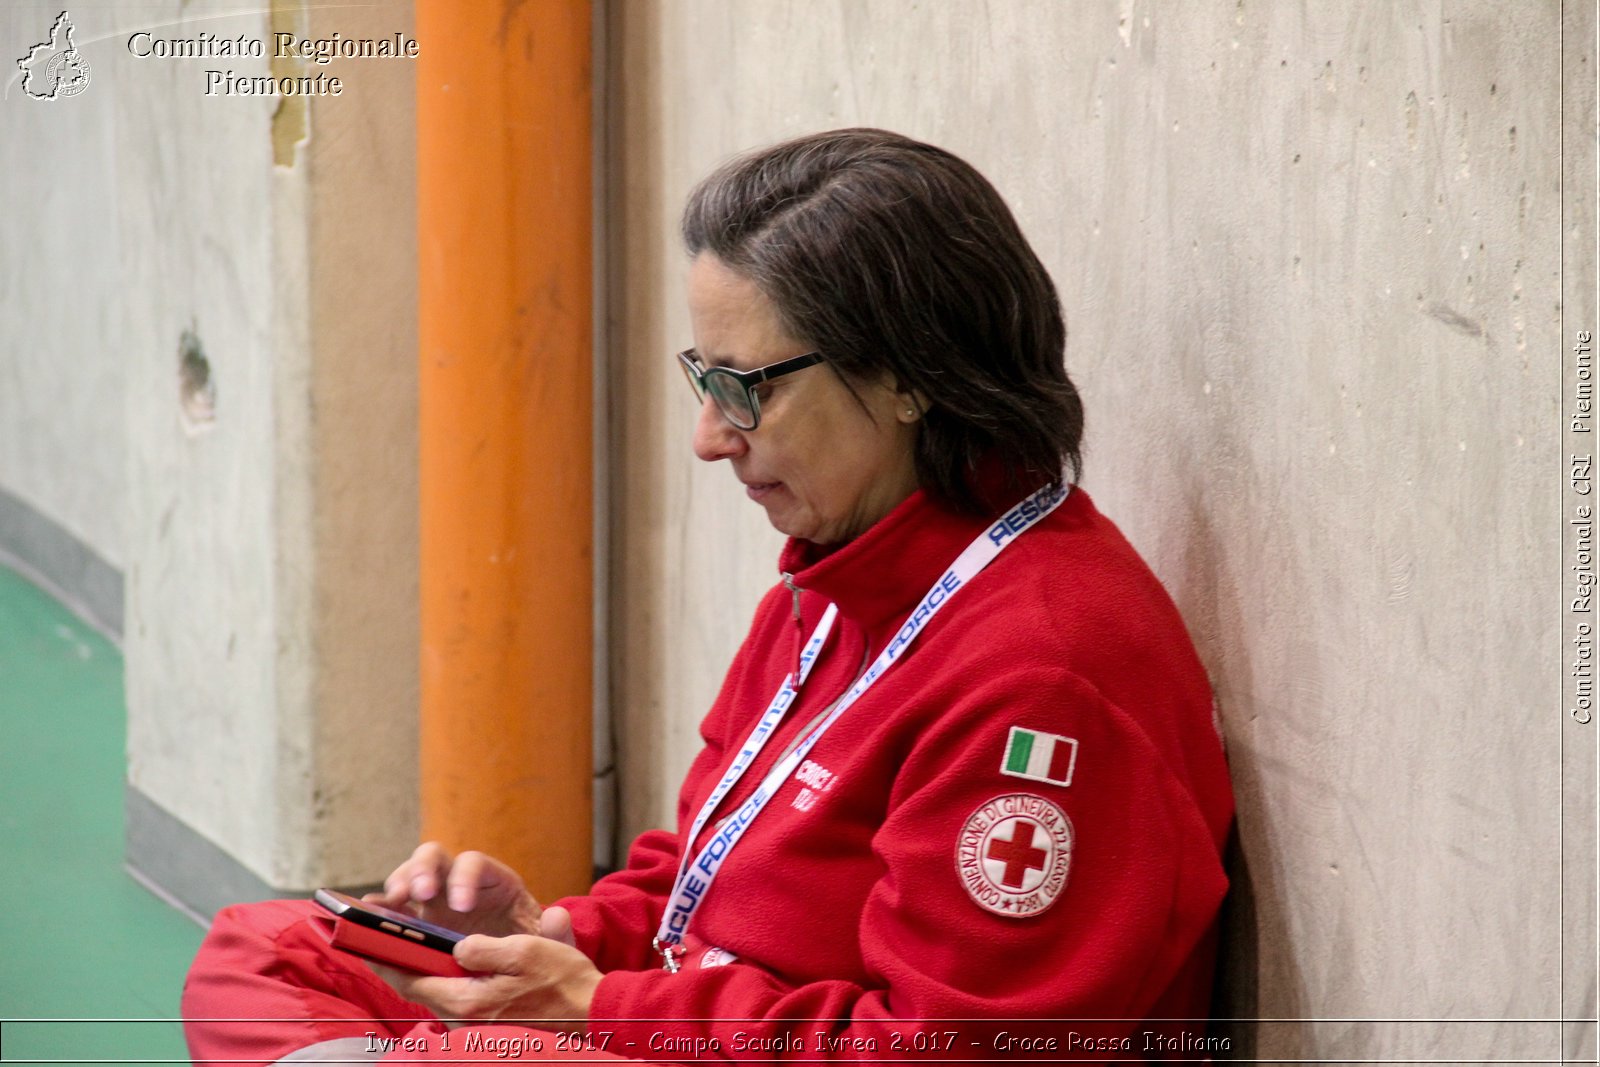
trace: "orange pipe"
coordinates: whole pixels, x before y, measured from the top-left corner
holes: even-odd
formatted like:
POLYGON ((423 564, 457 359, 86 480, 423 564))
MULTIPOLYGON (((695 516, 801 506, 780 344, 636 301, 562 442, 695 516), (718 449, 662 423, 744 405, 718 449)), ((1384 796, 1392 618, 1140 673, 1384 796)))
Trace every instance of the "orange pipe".
POLYGON ((423 838, 492 853, 518 868, 540 900, 586 890, 592 876, 592 757, 591 42, 590 0, 487 0, 468 4, 421 0, 416 6, 419 236, 421 704, 421 809, 423 838))

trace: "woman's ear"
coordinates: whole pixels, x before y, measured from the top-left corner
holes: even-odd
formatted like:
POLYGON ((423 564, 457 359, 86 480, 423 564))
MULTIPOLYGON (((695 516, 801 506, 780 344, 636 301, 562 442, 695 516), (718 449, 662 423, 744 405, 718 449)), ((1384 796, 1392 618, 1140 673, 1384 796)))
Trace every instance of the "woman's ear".
POLYGON ((885 369, 859 397, 876 419, 886 411, 899 423, 909 425, 922 418, 929 406, 925 395, 919 390, 905 388, 885 369))
POLYGON ((928 409, 928 403, 924 394, 919 390, 910 390, 906 391, 896 390, 897 418, 904 423, 912 423, 920 419, 928 409))

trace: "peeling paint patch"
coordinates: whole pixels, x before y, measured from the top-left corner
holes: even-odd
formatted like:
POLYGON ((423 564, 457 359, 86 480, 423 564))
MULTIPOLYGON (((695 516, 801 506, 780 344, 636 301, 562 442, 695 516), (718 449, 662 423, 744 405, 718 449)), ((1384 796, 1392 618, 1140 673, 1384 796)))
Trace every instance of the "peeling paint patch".
POLYGON ((306 140, 307 112, 307 98, 302 96, 281 97, 272 119, 273 158, 276 166, 294 167, 297 147, 306 140))
MULTIPOLYGON (((305 96, 281 96, 271 119, 271 131, 274 165, 291 168, 295 165, 298 146, 308 140, 309 102, 305 96)), ((270 11, 271 31, 275 34, 281 32, 299 34, 302 28, 296 20, 301 9, 300 4, 291 0, 272 0, 270 11)), ((292 77, 304 74, 305 62, 300 59, 279 56, 275 53, 270 62, 270 73, 273 78, 292 77)))
POLYGON ((187 435, 194 436, 214 428, 216 420, 216 389, 211 377, 211 368, 197 335, 191 330, 185 330, 180 339, 179 352, 179 400, 180 420, 187 435))

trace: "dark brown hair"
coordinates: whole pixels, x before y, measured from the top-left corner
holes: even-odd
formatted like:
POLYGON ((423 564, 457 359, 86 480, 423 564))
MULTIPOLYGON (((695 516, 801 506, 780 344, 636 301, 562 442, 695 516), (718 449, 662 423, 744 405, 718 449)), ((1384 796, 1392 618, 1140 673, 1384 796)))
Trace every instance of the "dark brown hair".
POLYGON ((772 300, 790 335, 820 350, 846 383, 870 381, 887 371, 901 391, 917 391, 927 402, 914 457, 920 485, 937 499, 959 511, 980 512, 998 502, 984 499, 975 477, 978 463, 990 456, 1004 468, 1008 487, 1034 487, 1060 477, 1064 466, 1075 480, 1081 473, 1082 404, 1064 368, 1065 327, 1054 285, 996 190, 971 165, 942 149, 883 130, 854 128, 809 135, 733 158, 699 183, 688 199, 681 234, 691 257, 707 251, 756 285, 772 300))

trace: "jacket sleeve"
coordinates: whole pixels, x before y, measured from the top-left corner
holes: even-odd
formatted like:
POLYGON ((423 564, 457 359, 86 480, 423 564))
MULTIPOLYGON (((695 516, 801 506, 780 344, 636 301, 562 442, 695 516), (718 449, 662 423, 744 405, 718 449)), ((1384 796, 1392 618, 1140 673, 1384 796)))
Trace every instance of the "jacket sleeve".
MULTIPOLYGON (((996 1041, 1038 1027, 1006 1020, 1141 1020, 1189 966, 1211 928, 1226 885, 1214 835, 1190 788, 1138 721, 1104 699, 1094 687, 1067 671, 1042 668, 967 681, 889 757, 896 769, 886 817, 872 844, 883 869, 860 916, 860 945, 867 981, 797 981, 746 962, 674 975, 657 970, 611 974, 600 983, 591 1016, 634 1054, 662 1057, 662 1036, 698 1044, 701 1057, 749 1058, 752 1038, 784 1056, 813 1059, 996 1057, 996 1041), (1018 848, 1038 848, 1021 862, 1064 871, 1065 882, 1007 910, 1004 899, 974 881, 972 833, 994 823, 981 813, 1011 809, 1041 817, 1006 826, 1002 836, 1018 848), (1026 780, 1001 773, 1006 743, 1012 726, 1074 740, 1077 758, 1070 784, 1026 780), (1054 812, 1065 819, 1065 833, 1043 848, 1054 812)), ((1056 1025, 1054 1055, 1116 1058, 1141 1048, 1103 1044, 1128 1037, 1136 1023, 1056 1025), (1066 1047, 1075 1033, 1089 1044, 1066 1047)), ((1002 864, 988 880, 1009 874, 1002 864)))
POLYGON ((691 824, 701 802, 725 764, 729 731, 740 725, 728 723, 725 694, 751 662, 748 650, 753 641, 771 639, 769 631, 782 628, 783 592, 781 585, 769 592, 758 607, 756 619, 724 681, 721 692, 699 727, 703 743, 680 789, 677 807, 678 832, 657 829, 644 832, 631 844, 626 867, 595 882, 589 894, 555 901, 571 912, 576 943, 603 972, 640 969, 660 965, 650 946, 673 886, 681 856, 681 833, 691 824))
POLYGON ((678 856, 678 835, 664 830, 652 830, 640 835, 630 848, 627 867, 597 881, 588 895, 564 899, 554 902, 570 911, 576 945, 603 971, 648 967, 650 938, 664 908, 674 878, 678 856))
MULTIPOLYGON (((571 913, 576 944, 602 971, 629 970, 660 964, 650 948, 674 882, 682 853, 679 833, 653 829, 638 836, 629 850, 627 866, 598 880, 587 895, 557 901, 571 913)), ((702 726, 703 744, 680 791, 678 807, 680 825, 684 825, 685 813, 697 799, 699 786, 706 774, 715 774, 725 751, 708 721, 702 726)))

